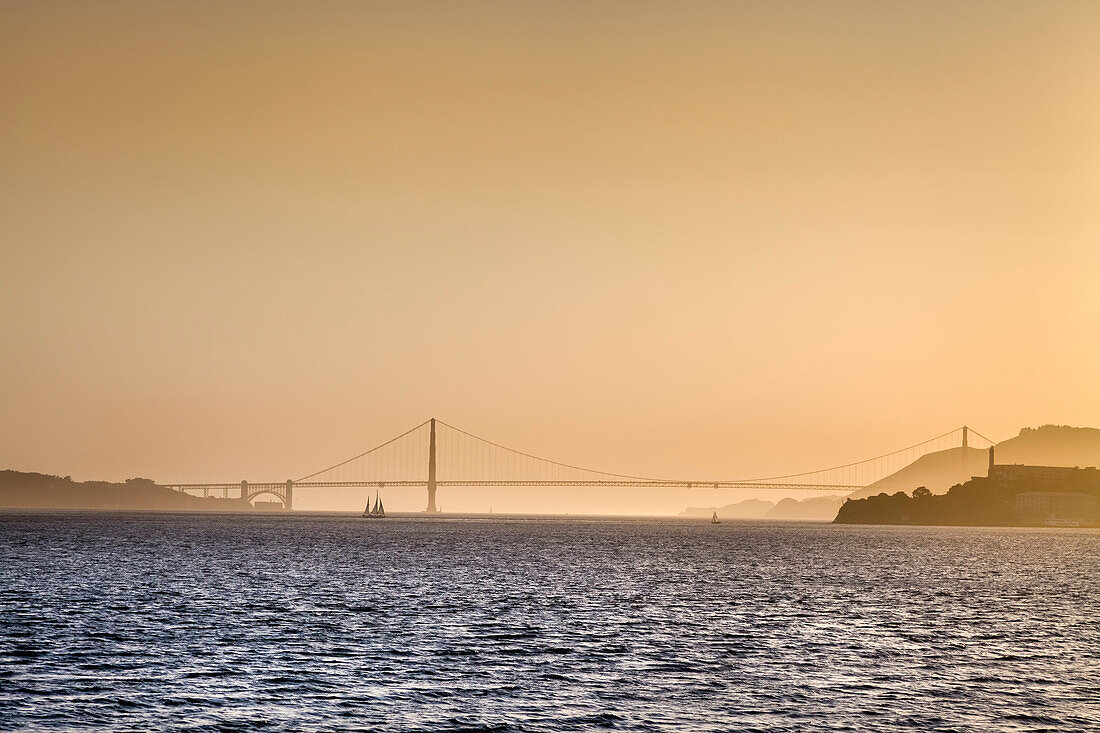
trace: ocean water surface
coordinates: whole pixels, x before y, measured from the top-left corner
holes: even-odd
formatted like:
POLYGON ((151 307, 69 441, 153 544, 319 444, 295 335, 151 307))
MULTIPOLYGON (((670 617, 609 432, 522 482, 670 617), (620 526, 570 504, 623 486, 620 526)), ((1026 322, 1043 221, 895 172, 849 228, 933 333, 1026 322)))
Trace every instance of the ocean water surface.
POLYGON ((10 513, 0 515, 0 729, 226 730, 569 731, 603 728, 644 731, 833 730, 1053 731, 1100 730, 1100 533, 1095 530, 877 527, 666 520, 401 517, 373 520, 334 515, 247 515, 10 513))

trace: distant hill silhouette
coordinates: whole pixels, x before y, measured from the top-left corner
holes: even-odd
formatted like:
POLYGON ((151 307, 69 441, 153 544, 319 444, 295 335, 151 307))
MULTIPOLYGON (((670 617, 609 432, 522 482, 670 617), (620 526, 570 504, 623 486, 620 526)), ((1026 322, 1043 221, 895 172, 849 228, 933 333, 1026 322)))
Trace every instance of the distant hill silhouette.
POLYGON ((118 510, 189 510, 193 511, 224 510, 239 511, 245 508, 239 500, 190 496, 157 485, 150 479, 134 478, 122 483, 115 483, 95 481, 75 482, 68 478, 42 474, 3 470, 0 474, 0 508, 118 510))
MULTIPOLYGON (((997 464, 1019 464, 1079 467, 1100 466, 1100 429, 1047 425, 1037 428, 1023 428, 1017 436, 995 445, 995 457, 997 464)), ((924 455, 901 470, 849 495, 853 499, 863 498, 881 493, 909 492, 922 485, 935 494, 945 493, 949 488, 974 476, 986 476, 988 464, 988 451, 972 448, 967 449, 965 472, 962 466, 963 448, 959 447, 924 455)))
POLYGON ((812 497, 799 501, 792 498, 784 498, 779 502, 765 515, 764 519, 799 520, 832 520, 836 515, 839 508, 846 498, 838 495, 830 495, 819 497, 812 497))
POLYGON ((716 511, 721 519, 757 519, 762 518, 776 505, 772 502, 758 499, 750 499, 719 507, 687 507, 679 516, 705 518, 710 516, 716 511))
POLYGON ((1084 427, 1045 425, 1038 428, 1023 428, 1017 436, 997 444, 995 451, 997 464, 1011 464, 1015 463, 1037 465, 1091 467, 1100 466, 1100 429, 1084 427))
POLYGON ((924 486, 934 493, 944 493, 952 486, 963 482, 974 476, 983 476, 987 474, 988 460, 988 451, 974 448, 966 449, 965 470, 963 464, 963 451, 962 446, 926 454, 898 471, 874 483, 863 489, 852 492, 848 497, 854 499, 863 498, 885 492, 891 494, 897 491, 909 492, 920 486, 924 486))
POLYGON ((690 507, 681 512, 681 516, 705 518, 716 512, 721 519, 760 519, 783 520, 831 520, 836 516, 838 508, 845 501, 843 496, 829 496, 825 497, 812 497, 801 501, 791 498, 785 498, 776 503, 758 499, 750 499, 719 507, 690 507))

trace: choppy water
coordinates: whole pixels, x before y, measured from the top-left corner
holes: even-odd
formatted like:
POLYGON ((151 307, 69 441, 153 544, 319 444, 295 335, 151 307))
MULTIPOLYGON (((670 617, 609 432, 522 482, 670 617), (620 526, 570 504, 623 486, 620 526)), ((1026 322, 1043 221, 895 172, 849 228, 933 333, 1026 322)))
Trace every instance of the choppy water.
POLYGON ((336 516, 209 516, 138 514, 0 514, 0 727, 220 730, 287 729, 568 731, 604 727, 632 730, 1097 730, 1100 726, 1100 532, 1084 530, 849 527, 827 525, 656 521, 364 519, 336 516))

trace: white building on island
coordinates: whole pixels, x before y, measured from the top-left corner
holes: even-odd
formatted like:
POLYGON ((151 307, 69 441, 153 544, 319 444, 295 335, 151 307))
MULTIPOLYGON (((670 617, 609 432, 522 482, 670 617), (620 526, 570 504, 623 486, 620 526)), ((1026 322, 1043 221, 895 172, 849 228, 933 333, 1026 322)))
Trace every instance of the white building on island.
POLYGON ((1026 492, 1015 495, 1015 511, 1018 519, 1022 524, 1037 525, 1070 526, 1094 526, 1097 522, 1097 502, 1094 496, 1082 493, 1060 492, 1026 492))

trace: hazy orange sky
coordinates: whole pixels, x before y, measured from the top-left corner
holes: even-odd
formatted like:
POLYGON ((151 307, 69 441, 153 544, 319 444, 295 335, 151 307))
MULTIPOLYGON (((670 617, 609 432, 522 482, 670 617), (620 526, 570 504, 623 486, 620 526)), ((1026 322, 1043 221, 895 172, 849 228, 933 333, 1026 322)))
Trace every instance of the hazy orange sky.
POLYGON ((61 3, 36 0, 0 4, 0 466, 108 480, 141 475, 163 480, 286 479, 323 467, 434 416, 515 447, 579 464, 644 475, 738 477, 816 468, 883 452, 968 423, 993 438, 1006 439, 1028 424, 1100 425, 1100 5, 1094 2, 516 3, 61 3))

